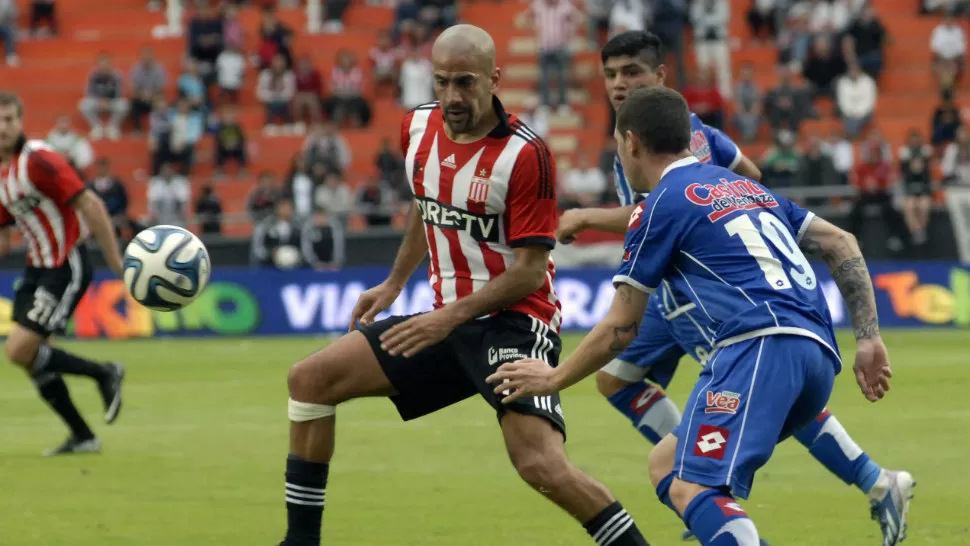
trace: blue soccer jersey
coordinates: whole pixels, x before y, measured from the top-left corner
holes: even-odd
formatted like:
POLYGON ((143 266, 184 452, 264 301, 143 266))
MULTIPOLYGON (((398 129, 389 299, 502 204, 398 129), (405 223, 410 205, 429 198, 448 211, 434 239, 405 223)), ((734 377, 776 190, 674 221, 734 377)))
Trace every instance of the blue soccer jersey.
MULTIPOLYGON (((690 150, 699 161, 725 167, 733 170, 741 160, 743 156, 738 146, 725 134, 720 130, 705 125, 695 114, 691 113, 691 127, 692 133, 690 145, 690 150)), ((639 194, 629 185, 618 157, 614 158, 614 181, 620 205, 627 206, 639 202, 639 194)))

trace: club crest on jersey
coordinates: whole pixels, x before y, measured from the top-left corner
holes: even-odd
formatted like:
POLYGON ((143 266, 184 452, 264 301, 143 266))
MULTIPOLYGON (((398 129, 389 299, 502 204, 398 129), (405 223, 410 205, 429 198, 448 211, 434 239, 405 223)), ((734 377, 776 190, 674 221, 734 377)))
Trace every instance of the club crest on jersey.
POLYGON ((734 212, 762 208, 773 208, 779 206, 774 197, 757 184, 747 179, 729 181, 722 177, 717 184, 705 184, 693 183, 686 187, 685 195, 690 202, 700 206, 709 207, 713 209, 708 215, 709 220, 714 222, 734 212))
POLYGON ((728 391, 718 392, 708 391, 706 395, 706 404, 705 413, 710 414, 736 414, 740 404, 740 394, 728 391))
POLYGON ((469 187, 468 202, 485 203, 488 197, 490 182, 487 171, 483 169, 479 172, 479 176, 475 176, 471 177, 471 182, 469 187))
POLYGON ((690 143, 690 152, 701 162, 710 162, 712 155, 710 144, 705 134, 700 130, 692 132, 690 143))

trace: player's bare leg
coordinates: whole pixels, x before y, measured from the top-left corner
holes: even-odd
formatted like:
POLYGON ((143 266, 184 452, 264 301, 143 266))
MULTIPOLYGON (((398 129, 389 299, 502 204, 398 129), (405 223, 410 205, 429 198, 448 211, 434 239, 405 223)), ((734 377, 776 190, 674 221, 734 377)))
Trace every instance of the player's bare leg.
POLYGON ((288 519, 288 527, 284 546, 319 546, 321 526, 329 464, 334 452, 335 432, 335 408, 338 404, 356 398, 372 396, 390 396, 395 393, 365 337, 359 332, 353 332, 335 341, 322 350, 292 366, 288 379, 289 390, 290 446, 286 475, 286 496, 288 519))
POLYGON ((583 525, 599 546, 642 546, 647 544, 631 517, 615 499, 606 487, 578 469, 567 457, 562 434, 547 420, 538 416, 516 413, 509 411, 502 418, 502 430, 511 461, 524 481, 569 513, 583 525))
POLYGON ((61 374, 69 374, 87 376, 97 381, 105 406, 105 419, 109 424, 116 419, 121 405, 121 384, 124 373, 120 365, 96 363, 51 346, 48 338, 15 323, 4 345, 6 354, 10 361, 23 368, 33 381, 41 396, 71 429, 71 436, 63 445, 44 453, 50 455, 74 453, 96 452, 100 450, 100 443, 72 402, 67 386, 61 374))

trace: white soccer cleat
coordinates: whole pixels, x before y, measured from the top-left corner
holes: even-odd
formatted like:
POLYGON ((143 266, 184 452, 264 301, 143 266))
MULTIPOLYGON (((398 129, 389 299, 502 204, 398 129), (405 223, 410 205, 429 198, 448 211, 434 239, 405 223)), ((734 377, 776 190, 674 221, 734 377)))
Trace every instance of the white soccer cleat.
POLYGON ((903 471, 883 471, 869 496, 876 496, 870 500, 872 519, 878 521, 883 535, 883 546, 896 546, 902 543, 906 538, 907 524, 906 520, 916 483, 910 473, 903 471))
POLYGON ((74 454, 93 453, 100 453, 101 449, 101 442, 97 437, 84 440, 79 440, 72 436, 62 444, 56 448, 50 449, 43 452, 43 456, 54 456, 74 454))

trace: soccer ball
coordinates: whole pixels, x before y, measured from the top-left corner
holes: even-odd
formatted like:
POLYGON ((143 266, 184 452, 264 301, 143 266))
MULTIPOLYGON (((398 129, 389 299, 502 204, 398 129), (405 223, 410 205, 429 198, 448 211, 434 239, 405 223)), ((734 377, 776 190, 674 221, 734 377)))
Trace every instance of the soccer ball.
POLYGON ((209 281, 211 265, 207 250, 201 241, 192 233, 180 227, 165 225, 158 225, 141 231, 127 246, 123 259, 123 279, 130 296, 145 307, 160 311, 175 311, 187 305, 197 298, 209 281))

